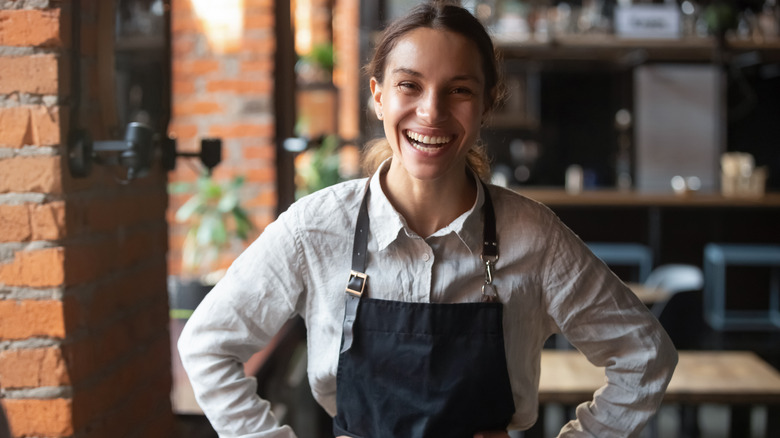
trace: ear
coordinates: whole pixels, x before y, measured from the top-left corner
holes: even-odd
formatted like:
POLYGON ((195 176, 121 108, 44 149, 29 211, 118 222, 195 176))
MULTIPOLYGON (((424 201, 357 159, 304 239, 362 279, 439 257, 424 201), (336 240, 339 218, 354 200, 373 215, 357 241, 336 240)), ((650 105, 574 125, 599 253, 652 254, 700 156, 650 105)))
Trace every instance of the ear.
POLYGON ((380 119, 383 118, 379 115, 383 114, 382 95, 382 88, 381 84, 377 81, 375 77, 370 78, 370 89, 372 96, 375 112, 380 119))

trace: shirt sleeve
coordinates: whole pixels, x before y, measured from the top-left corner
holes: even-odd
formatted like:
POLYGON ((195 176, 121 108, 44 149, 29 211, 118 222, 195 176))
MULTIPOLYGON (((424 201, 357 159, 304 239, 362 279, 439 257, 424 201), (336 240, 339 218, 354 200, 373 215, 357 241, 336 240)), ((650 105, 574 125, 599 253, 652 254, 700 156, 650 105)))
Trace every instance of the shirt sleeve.
POLYGON ((281 426, 271 411, 269 402, 260 398, 256 393, 257 384, 254 378, 245 376, 243 365, 252 355, 266 346, 287 320, 296 313, 296 304, 304 289, 305 272, 296 241, 296 234, 288 225, 294 223, 286 213, 266 228, 260 237, 239 256, 227 271, 226 275, 207 295, 188 321, 178 342, 178 346, 183 365, 190 379, 197 401, 220 437, 285 438, 296 437, 290 426, 281 426))
POLYGON ((650 418, 658 409, 677 362, 677 352, 665 331, 643 303, 588 249, 586 245, 560 222, 554 221, 557 225, 547 259, 548 268, 545 283, 545 299, 549 314, 564 336, 596 366, 605 367, 606 384, 595 392, 593 400, 579 405, 576 410, 576 419, 565 425, 559 434, 559 438, 590 437, 608 438, 637 436, 650 418))

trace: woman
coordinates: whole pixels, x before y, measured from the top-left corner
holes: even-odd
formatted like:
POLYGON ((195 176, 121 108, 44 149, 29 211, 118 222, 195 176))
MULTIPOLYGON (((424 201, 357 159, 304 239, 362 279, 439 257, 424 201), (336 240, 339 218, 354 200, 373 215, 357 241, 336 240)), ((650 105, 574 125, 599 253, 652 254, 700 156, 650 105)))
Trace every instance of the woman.
POLYGON ((478 143, 480 126, 500 97, 500 81, 492 43, 480 22, 460 7, 426 3, 387 28, 368 69, 374 108, 385 129, 386 140, 370 147, 365 161, 379 165, 368 180, 346 182, 301 199, 268 228, 239 258, 191 317, 178 344, 199 402, 217 431, 226 436, 273 437, 295 436, 288 427, 278 425, 266 402, 257 397, 253 381, 244 377, 240 364, 269 342, 285 321, 299 313, 308 326, 308 375, 314 397, 334 419, 334 435, 352 437, 505 437, 508 429, 528 429, 536 420, 541 348, 550 335, 560 331, 595 364, 606 367, 608 382, 591 401, 577 407, 577 418, 563 427, 560 437, 623 437, 636 435, 657 409, 676 362, 676 352, 664 331, 638 299, 545 207, 510 191, 484 184, 486 161, 478 143))

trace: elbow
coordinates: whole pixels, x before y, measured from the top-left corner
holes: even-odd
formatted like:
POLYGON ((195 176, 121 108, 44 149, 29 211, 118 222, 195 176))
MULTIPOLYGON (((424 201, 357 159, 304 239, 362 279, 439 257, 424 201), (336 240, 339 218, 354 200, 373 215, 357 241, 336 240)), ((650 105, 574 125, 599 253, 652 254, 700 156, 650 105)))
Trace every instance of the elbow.
POLYGON ((666 384, 670 381, 679 359, 678 352, 673 343, 666 333, 664 331, 657 348, 657 361, 665 372, 666 376, 666 384))
POLYGON ((191 334, 188 329, 188 325, 185 325, 176 343, 177 350, 183 366, 186 369, 189 362, 192 346, 198 344, 191 340, 191 334))

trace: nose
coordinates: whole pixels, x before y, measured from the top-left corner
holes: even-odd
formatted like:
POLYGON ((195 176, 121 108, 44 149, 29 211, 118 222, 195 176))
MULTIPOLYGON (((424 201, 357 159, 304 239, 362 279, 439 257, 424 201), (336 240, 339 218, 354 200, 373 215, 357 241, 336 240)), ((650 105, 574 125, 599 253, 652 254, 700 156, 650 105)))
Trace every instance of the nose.
POLYGON ((417 107, 416 113, 419 118, 428 123, 433 124, 442 120, 446 117, 446 99, 433 90, 431 90, 423 94, 417 107))

